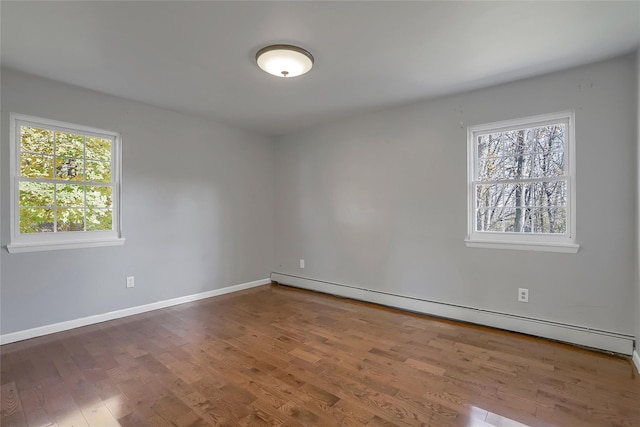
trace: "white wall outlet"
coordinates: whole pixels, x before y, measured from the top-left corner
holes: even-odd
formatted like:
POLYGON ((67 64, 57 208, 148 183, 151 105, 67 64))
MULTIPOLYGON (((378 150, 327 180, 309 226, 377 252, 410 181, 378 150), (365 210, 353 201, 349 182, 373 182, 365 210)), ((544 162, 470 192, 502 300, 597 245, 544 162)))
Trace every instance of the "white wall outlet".
POLYGON ((126 279, 126 287, 129 288, 133 288, 134 286, 134 276, 128 276, 126 279))
POLYGON ((306 268, 305 267, 305 261, 304 259, 300 259, 299 263, 299 267, 302 269, 306 268))
POLYGON ((529 289, 525 288, 519 288, 518 291, 518 301, 528 303, 529 301, 529 289))

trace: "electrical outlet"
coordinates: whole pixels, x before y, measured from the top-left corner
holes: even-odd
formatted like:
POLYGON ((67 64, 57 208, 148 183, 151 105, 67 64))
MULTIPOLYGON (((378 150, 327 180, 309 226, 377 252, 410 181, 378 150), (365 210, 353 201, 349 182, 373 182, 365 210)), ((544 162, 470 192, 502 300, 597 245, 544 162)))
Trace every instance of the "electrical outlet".
POLYGON ((518 301, 528 303, 529 301, 529 289, 525 288, 519 288, 518 291, 518 301))
POLYGON ((299 263, 299 267, 302 269, 306 268, 305 267, 305 261, 304 259, 300 259, 299 263))
POLYGON ((133 288, 134 286, 134 276, 128 276, 126 279, 126 287, 129 288, 133 288))

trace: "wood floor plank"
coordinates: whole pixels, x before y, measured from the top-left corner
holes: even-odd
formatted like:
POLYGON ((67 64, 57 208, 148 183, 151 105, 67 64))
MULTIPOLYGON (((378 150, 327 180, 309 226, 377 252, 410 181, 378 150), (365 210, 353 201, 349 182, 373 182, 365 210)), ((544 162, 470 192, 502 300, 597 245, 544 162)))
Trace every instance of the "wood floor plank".
POLYGON ((52 413, 48 413, 45 407, 45 401, 44 392, 41 386, 39 386, 32 389, 22 390, 20 393, 21 398, 27 423, 29 425, 49 426, 55 424, 55 418, 52 413))
POLYGON ((10 416, 23 410, 21 400, 16 387, 15 382, 8 382, 10 383, 3 384, 0 388, 0 414, 2 417, 6 417, 10 416))
POLYGON ((286 426, 569 426, 640 426, 640 378, 630 360, 514 333, 425 316, 273 284, 0 347, 1 389, 0 425, 5 426, 286 426))

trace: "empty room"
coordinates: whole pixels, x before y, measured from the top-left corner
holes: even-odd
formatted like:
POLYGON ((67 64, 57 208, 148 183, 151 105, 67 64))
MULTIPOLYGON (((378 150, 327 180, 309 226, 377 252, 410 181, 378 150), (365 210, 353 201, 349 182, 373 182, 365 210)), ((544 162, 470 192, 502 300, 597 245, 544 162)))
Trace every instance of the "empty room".
POLYGON ((0 9, 0 426, 19 426, 489 426, 640 426, 640 179, 640 1, 1 1, 0 9))

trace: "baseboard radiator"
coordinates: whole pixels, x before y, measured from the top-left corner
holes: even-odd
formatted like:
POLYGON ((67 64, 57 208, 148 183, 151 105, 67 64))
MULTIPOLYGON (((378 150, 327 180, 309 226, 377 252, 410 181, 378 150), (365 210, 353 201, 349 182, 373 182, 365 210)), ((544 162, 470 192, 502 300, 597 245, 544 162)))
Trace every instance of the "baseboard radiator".
POLYGON ((380 291, 277 272, 272 272, 271 280, 286 285, 382 305, 434 316, 467 322, 526 334, 626 355, 632 355, 633 351, 634 339, 633 335, 597 329, 576 325, 477 308, 380 291))

